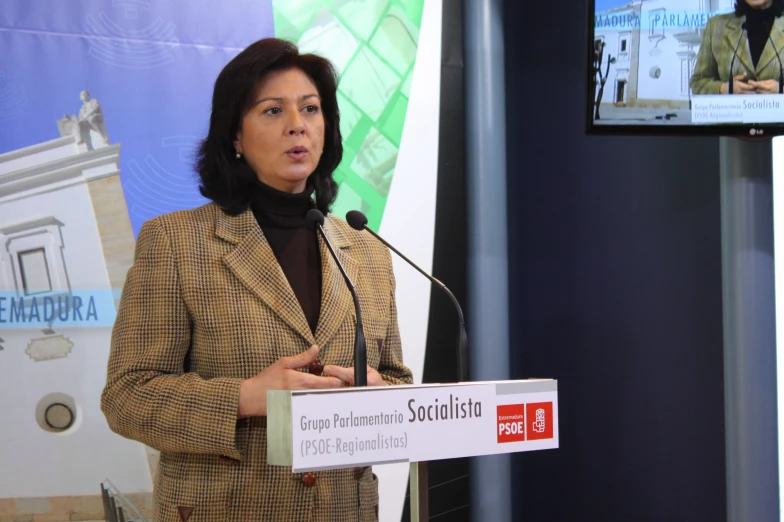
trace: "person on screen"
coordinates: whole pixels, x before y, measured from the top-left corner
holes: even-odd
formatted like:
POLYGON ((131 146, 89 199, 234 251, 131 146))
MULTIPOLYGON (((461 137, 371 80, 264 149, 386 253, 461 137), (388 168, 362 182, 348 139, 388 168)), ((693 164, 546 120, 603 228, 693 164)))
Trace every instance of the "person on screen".
POLYGON ((732 94, 777 94, 782 92, 779 84, 781 55, 784 45, 784 0, 736 0, 734 13, 714 16, 710 18, 704 30, 695 68, 690 83, 693 94, 729 94, 732 80, 732 94))
POLYGON ((412 372, 403 364, 395 300, 395 283, 389 251, 368 234, 358 232, 328 212, 338 192, 333 174, 343 155, 335 70, 330 62, 313 54, 300 54, 296 46, 280 39, 264 39, 249 46, 226 65, 215 81, 208 134, 199 147, 196 163, 202 194, 212 201, 198 208, 159 216, 144 223, 139 233, 133 264, 128 273, 112 335, 107 380, 100 403, 112 431, 161 451, 154 492, 155 522, 176 522, 190 515, 193 521, 369 521, 378 518, 378 483, 370 467, 296 474, 288 467, 267 465, 267 390, 333 388, 353 384, 354 307, 352 298, 322 239, 305 225, 305 214, 314 207, 326 215, 325 232, 349 269, 360 297, 368 352, 367 385, 412 384, 412 372))

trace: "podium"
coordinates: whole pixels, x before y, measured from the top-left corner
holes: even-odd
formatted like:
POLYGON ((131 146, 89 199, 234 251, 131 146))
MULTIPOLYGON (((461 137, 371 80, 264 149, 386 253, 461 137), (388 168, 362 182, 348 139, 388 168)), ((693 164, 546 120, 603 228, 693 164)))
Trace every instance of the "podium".
POLYGON ((525 380, 346 388, 323 390, 268 390, 267 411, 268 464, 290 466, 296 473, 402 462, 410 463, 411 522, 427 520, 427 461, 558 448, 558 416, 557 381, 550 379, 525 380))

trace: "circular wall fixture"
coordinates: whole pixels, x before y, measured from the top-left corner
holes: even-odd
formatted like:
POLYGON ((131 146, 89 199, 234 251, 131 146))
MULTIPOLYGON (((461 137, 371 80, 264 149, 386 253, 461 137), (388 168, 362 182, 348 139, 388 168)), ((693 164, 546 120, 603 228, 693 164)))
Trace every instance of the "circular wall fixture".
POLYGON ((37 423, 43 430, 57 434, 66 434, 77 430, 81 420, 80 411, 72 397, 66 394, 60 393, 50 393, 43 397, 37 404, 35 414, 37 423))
POLYGON ((53 403, 46 408, 44 416, 44 419, 47 425, 54 430, 61 431, 66 430, 72 426, 75 419, 75 415, 72 409, 66 405, 61 403, 53 403))
POLYGON ((661 68, 657 66, 655 66, 650 69, 649 73, 651 78, 657 79, 660 78, 661 74, 661 68))

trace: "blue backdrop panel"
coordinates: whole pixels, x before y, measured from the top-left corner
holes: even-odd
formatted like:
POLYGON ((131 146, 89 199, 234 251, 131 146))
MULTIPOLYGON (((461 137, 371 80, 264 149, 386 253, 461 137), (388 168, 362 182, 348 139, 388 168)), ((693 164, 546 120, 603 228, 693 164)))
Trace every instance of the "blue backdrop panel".
POLYGON ((144 221, 159 214, 203 204, 192 169, 192 156, 196 143, 207 131, 213 83, 221 68, 243 48, 261 38, 274 35, 271 0, 234 0, 225 3, 212 0, 4 0, 0 14, 0 154, 57 138, 59 134, 56 123, 65 113, 77 114, 80 106, 79 93, 85 89, 101 103, 111 143, 121 143, 121 177, 134 234, 144 221))

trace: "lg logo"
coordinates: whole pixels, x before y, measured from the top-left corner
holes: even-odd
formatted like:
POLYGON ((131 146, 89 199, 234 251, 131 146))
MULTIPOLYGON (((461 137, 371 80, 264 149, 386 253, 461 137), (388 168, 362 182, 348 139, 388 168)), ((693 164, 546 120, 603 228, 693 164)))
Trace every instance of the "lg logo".
POLYGON ((750 135, 753 136, 763 136, 764 134, 764 129, 755 129, 753 128, 749 130, 750 135))

